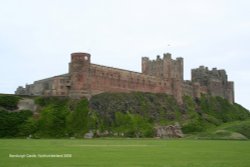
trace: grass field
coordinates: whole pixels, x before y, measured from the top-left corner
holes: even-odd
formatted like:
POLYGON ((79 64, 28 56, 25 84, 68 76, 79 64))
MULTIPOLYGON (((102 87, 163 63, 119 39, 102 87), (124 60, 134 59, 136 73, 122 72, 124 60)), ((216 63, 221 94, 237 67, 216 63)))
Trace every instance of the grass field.
POLYGON ((145 139, 113 139, 71 140, 55 139, 51 140, 35 139, 2 139, 0 142, 0 166, 3 167, 71 167, 89 167, 144 167, 224 167, 250 167, 250 141, 202 140, 167 140, 145 139), (57 157, 50 157, 52 156, 59 156, 57 157))

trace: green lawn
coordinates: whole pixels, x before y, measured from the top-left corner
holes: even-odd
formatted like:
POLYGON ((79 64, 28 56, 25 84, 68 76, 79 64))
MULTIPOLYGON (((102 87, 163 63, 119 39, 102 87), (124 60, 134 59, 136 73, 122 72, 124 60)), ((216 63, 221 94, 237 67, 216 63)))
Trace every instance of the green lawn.
POLYGON ((102 167, 140 167, 144 166, 153 167, 250 167, 250 141, 228 141, 222 140, 218 141, 214 140, 166 140, 144 139, 104 139, 82 140, 71 140, 55 139, 51 140, 37 139, 2 139, 0 142, 0 166, 3 167, 57 167, 70 167, 72 166, 77 167, 88 166, 93 167, 97 166, 102 167), (54 158, 50 157, 44 158, 38 157, 40 155, 46 155, 71 156, 73 157, 62 157, 54 158), (26 156, 25 158, 9 157, 15 155, 22 155, 26 156), (29 155, 35 155, 36 157, 26 157, 29 155))

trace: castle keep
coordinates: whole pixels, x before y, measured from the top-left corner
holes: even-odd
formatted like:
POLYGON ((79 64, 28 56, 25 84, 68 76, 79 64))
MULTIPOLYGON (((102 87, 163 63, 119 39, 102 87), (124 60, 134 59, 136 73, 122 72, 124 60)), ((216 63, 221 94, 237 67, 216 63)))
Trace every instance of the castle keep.
POLYGON ((234 83, 228 81, 225 70, 218 70, 214 67, 211 71, 206 67, 202 66, 192 70, 192 81, 183 81, 183 58, 177 58, 173 60, 170 53, 163 54, 163 58, 157 56, 156 60, 151 60, 147 57, 142 57, 142 71, 141 73, 115 68, 103 66, 91 63, 91 55, 87 53, 71 53, 71 61, 69 64, 69 73, 37 81, 32 84, 26 86, 25 88, 20 86, 17 89, 15 93, 21 95, 53 96, 68 96, 74 98, 86 97, 89 98, 93 95, 99 94, 105 92, 130 92, 134 91, 158 93, 165 93, 174 96, 179 103, 182 103, 182 96, 187 95, 200 98, 201 94, 208 94, 214 96, 220 96, 232 103, 234 102, 234 83))

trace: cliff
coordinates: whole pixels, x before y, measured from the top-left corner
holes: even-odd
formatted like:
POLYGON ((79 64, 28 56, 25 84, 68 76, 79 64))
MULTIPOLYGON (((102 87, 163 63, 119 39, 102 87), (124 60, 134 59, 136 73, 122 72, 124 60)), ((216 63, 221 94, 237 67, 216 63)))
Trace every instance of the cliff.
MULTIPOLYGON (((230 135, 233 133, 240 133, 241 138, 250 138, 250 123, 249 121, 250 115, 249 111, 236 103, 232 104, 220 97, 215 97, 204 95, 199 98, 194 98, 187 96, 183 96, 183 104, 179 104, 173 96, 162 94, 134 92, 132 93, 103 93, 92 97, 89 101, 86 99, 71 99, 64 97, 35 97, 10 96, 0 95, 0 137, 25 137, 30 136, 36 138, 53 137, 83 137, 86 133, 90 131, 96 136, 103 136, 152 137, 157 136, 156 132, 163 129, 172 130, 173 127, 183 131, 186 137, 191 134, 202 134, 201 138, 214 136, 215 139, 222 135, 230 135), (31 104, 31 101, 35 102, 35 111, 29 111, 30 105, 23 105, 29 108, 18 108, 23 99, 31 104), (214 129, 213 134, 205 133, 212 129, 214 129), (223 125, 227 125, 226 129, 223 125)), ((173 133, 165 132, 171 136, 173 133)))

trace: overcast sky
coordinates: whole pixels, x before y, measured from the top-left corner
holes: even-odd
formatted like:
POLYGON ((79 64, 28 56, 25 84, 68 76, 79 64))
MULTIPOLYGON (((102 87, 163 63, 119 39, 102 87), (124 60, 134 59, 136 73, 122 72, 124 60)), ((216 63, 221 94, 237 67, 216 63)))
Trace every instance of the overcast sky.
POLYGON ((33 83, 33 81, 57 75, 67 73, 71 52, 87 52, 92 55, 91 59, 92 63, 136 71, 141 71, 141 57, 146 56, 152 59, 167 52, 171 53, 174 58, 183 56, 184 60, 185 79, 191 79, 190 70, 204 64, 210 68, 216 67, 220 69, 226 69, 229 79, 235 82, 235 92, 236 102, 250 109, 250 76, 250 14, 249 10, 250 0, 0 0, 0 54, 1 58, 0 65, 0 93, 13 93, 18 86, 33 83))

